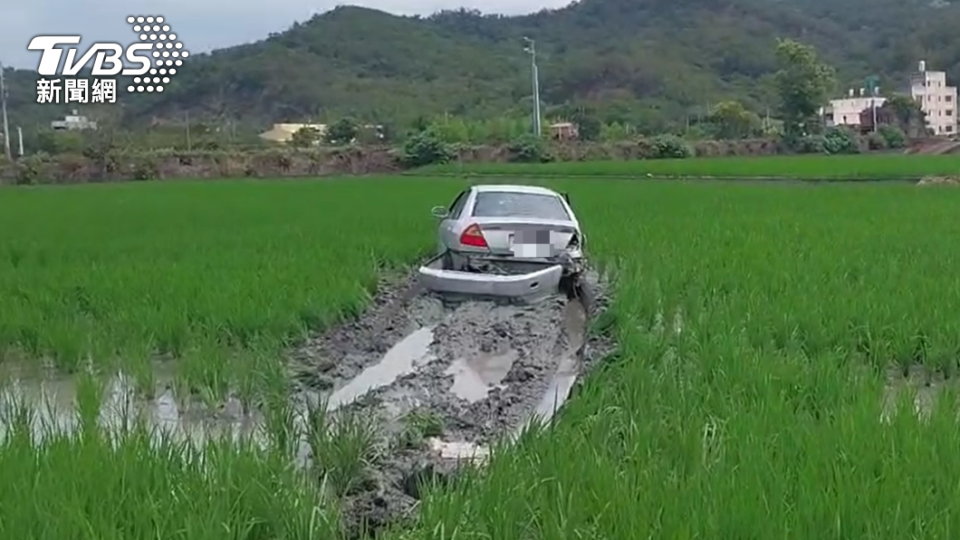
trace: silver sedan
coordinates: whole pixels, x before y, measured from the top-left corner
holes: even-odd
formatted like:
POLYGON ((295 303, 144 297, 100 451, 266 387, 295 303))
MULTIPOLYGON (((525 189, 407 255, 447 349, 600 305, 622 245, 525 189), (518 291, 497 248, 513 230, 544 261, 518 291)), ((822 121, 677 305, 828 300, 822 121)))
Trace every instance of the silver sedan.
POLYGON ((433 214, 438 220, 438 254, 420 269, 421 281, 432 291, 473 296, 487 296, 531 299, 557 292, 569 284, 575 286, 583 270, 585 237, 567 196, 545 188, 535 186, 494 184, 474 186, 460 193, 448 207, 434 207, 433 214))

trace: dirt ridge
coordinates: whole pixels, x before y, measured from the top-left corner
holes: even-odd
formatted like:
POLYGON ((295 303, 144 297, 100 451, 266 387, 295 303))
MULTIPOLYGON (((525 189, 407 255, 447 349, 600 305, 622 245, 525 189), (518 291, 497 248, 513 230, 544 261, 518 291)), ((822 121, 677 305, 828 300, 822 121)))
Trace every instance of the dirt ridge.
MULTIPOLYGON (((100 156, 30 154, 12 163, 0 161, 0 184, 68 184, 175 179, 302 178, 353 175, 369 175, 395 173, 410 168, 404 165, 401 150, 385 146, 357 146, 352 147, 305 149, 274 147, 251 150, 224 149, 212 150, 180 150, 172 149, 120 152, 115 150, 100 156)), ((566 162, 604 160, 656 159, 664 157, 653 139, 639 139, 611 142, 549 142, 544 151, 555 161, 566 162)), ((697 141, 689 146, 690 155, 695 157, 775 155, 784 151, 774 139, 753 139, 738 141, 697 141)), ((451 162, 468 163, 500 163, 518 160, 518 156, 509 144, 455 145, 451 162)))

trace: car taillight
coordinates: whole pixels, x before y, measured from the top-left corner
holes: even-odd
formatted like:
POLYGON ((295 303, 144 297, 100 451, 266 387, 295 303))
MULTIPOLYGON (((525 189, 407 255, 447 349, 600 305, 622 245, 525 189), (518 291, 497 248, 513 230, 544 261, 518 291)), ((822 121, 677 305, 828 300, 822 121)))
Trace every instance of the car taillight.
POLYGON ((477 224, 472 224, 466 228, 461 235, 460 240, 461 245, 483 248, 487 248, 488 245, 483 235, 481 230, 477 224))
POLYGON ((568 244, 567 249, 570 249, 579 248, 580 246, 579 236, 575 233, 572 237, 568 244))

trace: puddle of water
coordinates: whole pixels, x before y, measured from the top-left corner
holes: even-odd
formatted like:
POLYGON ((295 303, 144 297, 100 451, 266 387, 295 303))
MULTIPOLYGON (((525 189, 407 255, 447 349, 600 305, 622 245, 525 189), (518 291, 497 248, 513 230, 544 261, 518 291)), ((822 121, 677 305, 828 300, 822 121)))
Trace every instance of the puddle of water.
POLYGON ((453 375, 454 381, 449 391, 456 396, 471 403, 477 402, 487 398, 490 391, 495 388, 502 388, 502 383, 518 357, 517 351, 509 351, 505 354, 480 356, 469 359, 456 359, 446 371, 444 375, 453 375))
MULTIPOLYGON (((162 380, 155 399, 145 400, 138 397, 135 384, 131 378, 121 373, 105 381, 97 423, 108 432, 117 433, 125 430, 136 420, 144 420, 149 428, 154 428, 158 437, 169 436, 182 440, 200 442, 227 434, 236 440, 242 436, 255 434, 261 420, 258 416, 245 414, 239 401, 234 398, 229 399, 218 413, 213 414, 208 410, 194 410, 179 403, 169 386, 162 380)), ((77 383, 74 377, 61 375, 42 378, 22 377, 10 378, 10 384, 0 390, 0 437, 5 436, 7 428, 5 420, 18 404, 26 407, 30 410, 33 435, 39 440, 51 434, 50 429, 60 432, 72 432, 80 427, 77 406, 77 383)))
MULTIPOLYGON (((155 399, 145 400, 138 394, 132 379, 121 373, 107 380, 104 386, 97 421, 98 426, 108 434, 121 434, 127 432, 139 422, 147 428, 155 441, 169 440, 199 448, 207 441, 227 439, 239 444, 243 441, 265 449, 271 441, 263 415, 256 411, 245 413, 240 401, 232 397, 215 411, 202 404, 185 404, 168 388, 158 389, 155 399)), ((81 428, 77 402, 77 381, 75 377, 63 375, 47 377, 7 377, 0 391, 0 440, 5 439, 10 429, 11 413, 16 413, 24 406, 29 414, 30 427, 35 443, 42 444, 48 437, 76 432, 81 428)), ((294 442, 295 463, 301 466, 307 465, 310 448, 306 437, 307 423, 307 409, 305 399, 316 401, 318 396, 303 394, 295 396, 291 401, 294 427, 299 435, 294 442)))
MULTIPOLYGON (((152 399, 143 399, 133 379, 122 372, 103 381, 97 424, 107 432, 118 433, 127 430, 134 421, 143 421, 157 438, 168 438, 198 444, 225 436, 234 440, 251 439, 262 446, 268 443, 263 415, 256 411, 245 412, 241 402, 232 396, 216 409, 178 399, 174 392, 174 372, 169 365, 158 363, 154 368, 156 390, 152 399)), ((0 390, 0 438, 6 437, 10 416, 18 406, 25 406, 30 413, 31 429, 36 440, 41 441, 54 433, 72 432, 80 428, 78 409, 78 382, 77 377, 34 368, 30 365, 8 365, 0 373, 0 382, 6 383, 0 390)), ((390 349, 378 364, 369 368, 330 397, 330 410, 346 404, 377 388, 388 385, 433 359, 429 349, 434 338, 432 326, 414 332, 390 349)), ((305 429, 305 400, 321 396, 294 396, 293 403, 296 428, 305 429)))
POLYGON ((905 375, 900 367, 892 367, 887 371, 886 382, 882 398, 882 408, 881 421, 889 421, 896 409, 898 402, 904 391, 913 392, 913 402, 915 413, 921 417, 926 417, 931 413, 941 391, 947 383, 940 374, 928 373, 926 368, 919 365, 909 366, 905 375))
POLYGON ((399 378, 412 373, 418 368, 435 359, 430 351, 430 347, 434 340, 433 326, 428 326, 415 331, 393 346, 383 357, 380 362, 367 368, 343 387, 337 390, 330 395, 328 404, 329 410, 333 411, 356 400, 371 391, 391 384, 399 378))

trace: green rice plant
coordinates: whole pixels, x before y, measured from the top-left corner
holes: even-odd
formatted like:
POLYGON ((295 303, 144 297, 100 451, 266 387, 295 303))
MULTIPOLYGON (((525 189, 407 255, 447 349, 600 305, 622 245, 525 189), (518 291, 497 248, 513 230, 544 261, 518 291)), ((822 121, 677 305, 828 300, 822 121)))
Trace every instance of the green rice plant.
POLYGON ((82 371, 76 379, 76 401, 75 405, 77 414, 79 434, 86 438, 100 439, 102 433, 100 423, 101 407, 104 401, 105 389, 106 382, 89 371, 82 371))
POLYGON ((328 487, 335 496, 342 497, 364 484, 371 464, 376 458, 378 450, 378 434, 375 417, 369 417, 368 413, 352 411, 353 410, 330 412, 325 400, 307 402, 306 418, 306 438, 309 446, 312 469, 323 485, 328 487))
POLYGON ((290 395, 287 390, 285 381, 272 373, 262 373, 259 379, 263 385, 264 398, 260 405, 260 409, 264 415, 264 429, 274 451, 281 456, 286 456, 289 460, 296 454, 302 431, 298 425, 297 420, 298 413, 290 395))
POLYGON ((5 441, 15 437, 20 437, 26 441, 35 442, 32 430, 38 412, 28 403, 23 395, 14 388, 5 388, 0 395, 0 427, 5 441))
POLYGON ((598 184, 556 179, 545 183, 569 191, 589 235, 588 252, 617 267, 612 320, 621 355, 600 366, 553 426, 496 455, 482 474, 471 474, 451 487, 431 489, 422 502, 418 528, 396 537, 410 538, 697 538, 950 537, 960 524, 957 482, 960 462, 951 457, 960 437, 957 421, 957 327, 952 316, 960 306, 960 288, 952 270, 960 260, 952 247, 960 229, 954 215, 960 192, 893 185, 830 185, 818 186, 607 181, 598 184), (925 376, 896 395, 893 405, 883 403, 895 384, 888 368, 899 363, 925 376), (680 332, 656 331, 659 319, 663 330, 676 312, 683 318, 680 332))
POLYGON ((395 447, 400 450, 422 448, 427 438, 434 437, 441 437, 443 434, 443 420, 433 411, 416 409, 406 414, 402 420, 403 428, 394 443, 395 447))
MULTIPOLYGON (((601 182, 530 177, 528 181, 568 191, 588 233, 587 252, 600 266, 613 270, 615 292, 605 324, 619 342, 619 353, 600 365, 552 425, 496 452, 484 470, 469 470, 460 481, 426 490, 415 529, 394 533, 403 538, 785 538, 952 538, 960 523, 956 373, 960 370, 960 283, 957 279, 960 191, 887 184, 812 185, 648 182, 608 179, 601 182)), ((18 355, 24 352, 82 371, 90 359, 98 368, 145 369, 142 358, 169 354, 184 392, 206 388, 211 397, 235 392, 267 417, 267 450, 251 442, 209 441, 199 448, 154 441, 143 424, 116 438, 49 435, 38 446, 30 408, 10 407, 0 450, 0 535, 12 537, 124 538, 162 535, 183 538, 333 538, 340 531, 333 496, 351 490, 374 451, 360 417, 334 440, 331 418, 319 414, 300 432, 281 353, 298 335, 361 310, 379 268, 408 264, 433 246, 435 228, 427 209, 450 201, 465 181, 413 178, 312 182, 180 183, 3 191, 0 205, 0 342, 18 355), (297 472, 292 460, 301 437, 310 434, 326 483, 297 472)), ((931 157, 873 156, 855 169, 866 178, 869 167, 905 171, 931 157)), ((843 161, 796 157, 795 168, 812 178, 843 161)))
POLYGON ((820 155, 737 157, 649 160, 561 162, 542 164, 506 163, 479 163, 435 165, 412 171, 410 175, 464 175, 528 177, 572 176, 577 177, 649 177, 739 179, 737 178, 824 180, 917 180, 925 176, 960 176, 960 155, 861 154, 829 156, 820 155))
POLYGON ((260 384, 263 378, 262 371, 278 365, 279 361, 271 351, 255 348, 236 351, 230 362, 232 371, 236 374, 234 387, 236 396, 244 407, 244 411, 248 413, 255 409, 262 403, 269 388, 265 388, 260 384))
POLYGON ((410 263, 432 246, 430 206, 448 202, 457 192, 457 184, 427 180, 410 183, 387 178, 357 181, 297 182, 288 181, 223 183, 185 182, 3 190, 0 200, 0 322, 0 351, 22 351, 31 358, 51 357, 60 368, 75 372, 88 357, 102 365, 118 357, 131 364, 159 355, 183 358, 178 371, 186 389, 207 388, 216 400, 240 383, 226 360, 254 347, 279 357, 280 350, 312 328, 320 328, 361 309, 368 298, 365 284, 372 283, 381 267, 410 263))
POLYGON ((6 538, 43 538, 120 539, 156 537, 192 539, 337 538, 338 527, 335 506, 324 502, 323 494, 275 457, 264 455, 249 443, 239 446, 231 440, 210 440, 200 448, 153 438, 150 432, 141 427, 114 439, 77 437, 61 433, 46 434, 43 445, 35 445, 28 429, 14 429, 0 444, 0 500, 3 506, 0 533, 6 538))
POLYGON ((228 375, 231 371, 229 363, 230 351, 218 346, 204 346, 205 344, 187 350, 178 365, 178 372, 190 386, 191 393, 200 395, 204 402, 209 406, 214 406, 225 399, 230 390, 231 382, 228 375))

